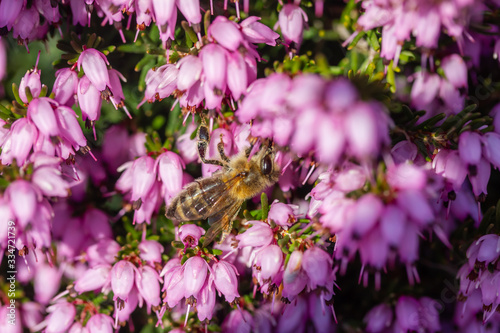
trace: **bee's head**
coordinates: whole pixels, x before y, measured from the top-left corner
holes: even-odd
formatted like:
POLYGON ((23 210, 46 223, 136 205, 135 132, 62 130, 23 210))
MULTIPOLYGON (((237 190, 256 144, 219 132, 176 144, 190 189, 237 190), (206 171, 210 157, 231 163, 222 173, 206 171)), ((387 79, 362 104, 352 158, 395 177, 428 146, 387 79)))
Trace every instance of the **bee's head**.
POLYGON ((274 158, 275 160, 275 154, 273 149, 267 149, 262 151, 262 155, 260 159, 260 170, 263 176, 268 177, 269 181, 273 183, 277 181, 280 175, 279 168, 275 163, 274 158))

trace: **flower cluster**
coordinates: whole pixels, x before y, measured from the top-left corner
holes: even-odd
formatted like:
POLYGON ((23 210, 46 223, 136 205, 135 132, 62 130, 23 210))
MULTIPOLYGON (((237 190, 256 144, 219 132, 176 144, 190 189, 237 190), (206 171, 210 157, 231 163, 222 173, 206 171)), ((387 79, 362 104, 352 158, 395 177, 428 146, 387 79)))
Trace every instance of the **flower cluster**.
POLYGON ((264 43, 274 46, 279 35, 260 22, 258 17, 249 17, 239 24, 218 15, 208 28, 208 33, 204 45, 194 48, 190 54, 185 55, 175 64, 166 64, 148 72, 146 79, 145 101, 161 100, 173 94, 178 100, 181 106, 191 112, 200 107, 204 101, 204 108, 220 110, 222 103, 229 99, 238 100, 245 91, 250 83, 254 81, 257 75, 256 61, 261 59, 256 50, 255 43, 264 43))
POLYGON ((469 23, 476 21, 475 17, 480 13, 479 1, 466 1, 448 0, 441 2, 408 0, 388 1, 378 1, 366 0, 361 3, 365 13, 359 18, 358 23, 360 30, 370 30, 382 26, 382 35, 381 56, 386 59, 393 60, 397 63, 404 43, 414 36, 416 40, 416 46, 428 49, 436 49, 442 31, 457 40, 459 47, 464 48, 464 36, 468 35, 469 23))
POLYGON ((302 157, 313 151, 316 160, 327 165, 340 165, 344 157, 357 159, 363 161, 377 156, 389 142, 388 133, 391 121, 383 105, 375 101, 363 101, 353 84, 343 79, 329 81, 316 75, 304 74, 292 78, 284 74, 273 74, 266 78, 255 81, 249 88, 245 98, 235 114, 243 124, 252 120, 251 134, 256 137, 271 138, 281 146, 289 146, 291 151, 302 157))
POLYGON ((414 331, 437 332, 441 331, 441 325, 439 319, 439 303, 428 297, 424 297, 417 299, 410 296, 400 296, 393 310, 390 305, 384 303, 377 306, 370 310, 365 316, 364 321, 366 324, 366 331, 371 333, 390 332, 403 332, 414 331))

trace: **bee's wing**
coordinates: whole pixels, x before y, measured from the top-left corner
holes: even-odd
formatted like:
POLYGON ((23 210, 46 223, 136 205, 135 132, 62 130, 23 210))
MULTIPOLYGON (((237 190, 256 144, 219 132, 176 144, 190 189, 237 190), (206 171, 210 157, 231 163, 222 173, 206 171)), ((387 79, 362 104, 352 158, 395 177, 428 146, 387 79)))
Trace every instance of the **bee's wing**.
POLYGON ((215 238, 218 234, 222 232, 220 242, 222 242, 225 238, 231 231, 232 227, 232 223, 239 211, 243 202, 242 200, 231 201, 231 202, 217 213, 209 218, 209 222, 211 225, 205 235, 205 239, 202 247, 207 247, 215 238))

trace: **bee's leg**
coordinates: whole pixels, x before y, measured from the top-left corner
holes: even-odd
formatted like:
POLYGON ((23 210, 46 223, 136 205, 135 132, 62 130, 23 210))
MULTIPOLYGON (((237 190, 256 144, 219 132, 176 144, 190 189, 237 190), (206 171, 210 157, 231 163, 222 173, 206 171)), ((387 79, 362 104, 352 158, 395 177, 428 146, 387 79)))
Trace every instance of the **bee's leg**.
POLYGON ((231 162, 230 161, 229 158, 225 155, 224 146, 223 138, 223 134, 221 132, 220 136, 220 140, 217 146, 218 150, 221 160, 227 163, 231 162))
POLYGON ((199 156, 203 163, 207 164, 211 164, 221 166, 225 166, 223 165, 225 164, 220 161, 216 160, 207 160, 205 156, 206 156, 206 152, 207 150, 210 137, 208 128, 205 123, 206 122, 202 121, 202 125, 200 125, 198 132, 198 140, 197 147, 199 156))

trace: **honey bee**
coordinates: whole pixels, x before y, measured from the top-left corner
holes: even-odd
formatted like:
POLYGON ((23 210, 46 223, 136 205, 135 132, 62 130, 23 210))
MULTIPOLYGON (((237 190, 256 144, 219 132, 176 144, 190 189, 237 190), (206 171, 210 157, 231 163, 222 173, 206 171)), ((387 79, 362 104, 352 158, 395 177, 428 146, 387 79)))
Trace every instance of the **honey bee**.
POLYGON ((230 159, 226 156, 222 140, 218 143, 217 147, 221 160, 207 160, 205 156, 209 140, 209 131, 204 121, 197 132, 198 140, 197 149, 203 163, 212 164, 222 166, 221 170, 214 172, 212 176, 198 179, 188 185, 173 199, 166 212, 166 217, 180 222, 204 219, 208 219, 210 226, 205 236, 203 247, 209 245, 221 231, 221 243, 231 231, 233 221, 236 217, 244 201, 257 195, 277 181, 280 174, 279 168, 274 162, 275 153, 271 144, 264 147, 249 159, 252 148, 251 146, 230 159))

